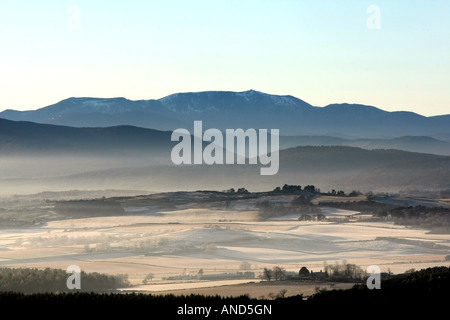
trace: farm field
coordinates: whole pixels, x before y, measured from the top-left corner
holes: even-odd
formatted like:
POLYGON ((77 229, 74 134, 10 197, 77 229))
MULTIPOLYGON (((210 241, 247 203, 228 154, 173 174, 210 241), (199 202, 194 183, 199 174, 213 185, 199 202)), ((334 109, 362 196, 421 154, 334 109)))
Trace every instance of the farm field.
MULTIPOLYGON (((298 272, 302 265, 316 272, 324 269, 325 263, 330 264, 345 262, 357 265, 364 269, 370 265, 378 265, 383 272, 402 273, 409 269, 418 269, 435 266, 449 266, 450 262, 444 258, 450 253, 450 234, 433 234, 424 229, 396 225, 388 221, 340 221, 339 217, 353 216, 359 212, 324 207, 322 213, 332 221, 298 221, 298 214, 289 214, 262 221, 258 219, 258 213, 254 208, 254 200, 241 200, 228 209, 219 209, 214 205, 202 206, 187 202, 170 209, 154 206, 127 206, 123 216, 93 217, 74 219, 52 220, 41 226, 3 229, 0 235, 0 267, 55 268, 65 269, 71 265, 78 265, 83 271, 113 274, 127 274, 133 287, 122 289, 144 292, 196 292, 242 294, 252 292, 256 295, 265 296, 269 293, 278 291, 270 288, 261 289, 258 277, 264 268, 279 266, 287 271, 298 272), (254 277, 237 278, 239 272, 253 272, 254 277), (142 283, 148 274, 152 275, 147 284, 142 283)), ((295 294, 301 291, 309 295, 318 284, 300 285, 290 283, 287 294, 295 294)), ((290 201, 289 196, 279 200, 290 201)))

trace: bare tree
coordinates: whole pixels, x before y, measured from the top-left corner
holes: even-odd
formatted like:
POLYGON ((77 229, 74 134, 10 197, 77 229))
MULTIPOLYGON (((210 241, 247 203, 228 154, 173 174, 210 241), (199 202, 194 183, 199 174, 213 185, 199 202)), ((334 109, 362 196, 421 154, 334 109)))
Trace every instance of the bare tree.
POLYGON ((268 281, 272 281, 271 280, 273 277, 273 273, 271 269, 265 268, 263 270, 262 279, 264 279, 268 281))
POLYGON ((275 281, 282 280, 285 278, 286 274, 284 269, 278 266, 277 266, 273 268, 273 275, 275 279, 275 281))
POLYGON ((151 282, 154 277, 154 274, 152 273, 148 273, 144 279, 143 282, 143 284, 148 284, 148 282, 151 282))
POLYGON ((284 298, 286 293, 287 293, 287 290, 285 289, 281 289, 278 295, 276 295, 280 298, 284 298))

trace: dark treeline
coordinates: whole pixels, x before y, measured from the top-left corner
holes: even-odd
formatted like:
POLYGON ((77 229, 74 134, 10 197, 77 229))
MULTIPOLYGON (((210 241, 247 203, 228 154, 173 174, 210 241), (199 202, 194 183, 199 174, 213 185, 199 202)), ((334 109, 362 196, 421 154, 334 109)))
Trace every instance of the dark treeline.
POLYGON ((450 267, 434 267, 394 276, 381 281, 381 289, 377 289, 369 290, 365 284, 358 284, 347 290, 340 290, 322 291, 315 294, 309 298, 310 300, 323 301, 351 301, 355 303, 364 301, 365 302, 411 301, 409 302, 418 301, 424 303, 432 301, 448 301, 450 284, 450 267))
MULTIPOLYGON (((224 306, 250 306, 262 305, 271 306, 271 314, 259 315, 252 316, 259 319, 278 319, 282 316, 291 316, 297 313, 312 312, 319 317, 328 316, 349 315, 345 318, 360 318, 362 314, 355 311, 369 312, 373 314, 388 314, 392 316, 394 312, 404 316, 417 314, 419 310, 426 311, 430 317, 433 312, 447 311, 448 299, 448 292, 450 285, 450 267, 435 267, 396 276, 381 281, 381 289, 369 290, 365 284, 358 284, 347 290, 336 290, 320 291, 305 300, 302 296, 278 297, 273 300, 252 299, 247 295, 230 297, 191 295, 187 296, 139 294, 135 293, 59 293, 26 294, 14 292, 0 292, 0 305, 3 309, 10 308, 19 316, 21 309, 17 306, 33 306, 33 313, 40 309, 47 315, 58 308, 68 311, 77 312, 82 311, 84 307, 89 307, 89 317, 95 313, 104 317, 111 315, 116 318, 120 315, 137 315, 144 311, 154 314, 162 314, 170 318, 190 319, 205 318, 204 315, 182 317, 177 313, 186 306, 207 306, 214 310, 211 318, 234 318, 234 316, 221 314, 224 306)), ((238 318, 253 318, 247 314, 238 316, 238 318)))
POLYGON ((410 206, 401 206, 368 200, 366 201, 327 202, 319 202, 319 206, 324 207, 330 207, 355 211, 372 214, 376 217, 383 218, 394 221, 394 223, 402 225, 413 226, 432 229, 435 232, 450 232, 450 208, 440 207, 410 206))
POLYGON ((450 208, 438 207, 434 207, 416 206, 414 207, 411 206, 407 207, 401 207, 395 208, 387 212, 378 215, 383 216, 389 216, 398 224, 406 225, 415 226, 434 229, 436 231, 445 231, 449 232, 450 222, 450 208))
POLYGON ((277 319, 281 316, 288 316, 294 310, 289 307, 297 307, 308 304, 301 295, 267 300, 251 298, 247 295, 232 297, 193 295, 175 295, 171 294, 163 295, 155 295, 143 293, 88 293, 84 292, 70 293, 48 293, 27 295, 14 292, 0 292, 0 306, 2 310, 9 309, 16 315, 20 314, 21 306, 31 307, 34 314, 39 310, 47 317, 49 314, 56 315, 60 319, 62 315, 73 314, 85 316, 89 319, 106 319, 110 317, 114 319, 127 318, 134 316, 153 318, 180 319, 203 319, 207 318, 214 319, 277 319), (200 308, 210 308, 209 318, 200 313, 200 308), (196 314, 180 314, 190 309, 193 313, 195 309, 196 314), (231 307, 243 314, 236 314, 231 311, 231 307))
POLYGON ((320 189, 317 188, 313 185, 309 185, 305 186, 302 190, 302 185, 291 185, 285 184, 281 187, 278 187, 274 188, 272 192, 275 193, 300 193, 303 191, 303 193, 320 193, 320 189))
MULTIPOLYGON (((47 268, 42 270, 34 268, 0 268, 0 291, 6 292, 11 291, 26 293, 51 292, 65 292, 74 291, 67 288, 67 280, 71 274, 67 274, 65 270, 47 268)), ((82 271, 80 275, 81 283, 81 287, 80 291, 108 291, 123 287, 129 287, 128 275, 109 275, 98 273, 86 273, 82 271)))
POLYGON ((363 201, 320 201, 318 205, 322 207, 329 207, 348 210, 355 211, 359 211, 365 213, 369 213, 379 215, 383 215, 393 209, 397 208, 399 206, 390 204, 378 202, 370 200, 363 201))

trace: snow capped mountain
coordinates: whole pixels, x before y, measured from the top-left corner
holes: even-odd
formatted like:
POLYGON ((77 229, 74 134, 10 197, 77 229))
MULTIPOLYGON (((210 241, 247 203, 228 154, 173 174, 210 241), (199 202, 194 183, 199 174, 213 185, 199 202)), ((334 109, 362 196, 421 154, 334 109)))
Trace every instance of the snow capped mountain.
POLYGON ((305 102, 297 98, 290 96, 286 96, 272 95, 253 90, 241 92, 219 91, 180 93, 173 94, 158 100, 170 110, 181 112, 198 112, 213 111, 218 112, 228 110, 243 108, 254 108, 257 110, 275 108, 284 108, 288 107, 293 108, 311 108, 312 106, 305 102))
POLYGON ((112 114, 132 111, 143 110, 147 107, 142 103, 141 103, 123 98, 76 98, 72 97, 61 101, 53 105, 38 110, 50 114, 58 113, 61 114, 67 114, 72 113, 76 114, 85 113, 99 113, 112 114))
POLYGON ((189 92, 172 94, 157 100, 129 100, 125 98, 71 98, 63 100, 53 105, 32 111, 22 111, 7 110, 0 113, 0 118, 79 127, 102 127, 120 125, 130 125, 161 130, 172 130, 178 128, 191 128, 194 120, 202 120, 205 127, 224 129, 229 128, 279 128, 282 135, 326 135, 347 138, 390 138, 402 136, 431 136, 446 140, 450 135, 450 116, 425 117, 411 112, 387 112, 372 106, 353 104, 333 104, 323 107, 315 107, 300 99, 289 95, 273 95, 253 90, 242 92, 220 91, 189 92))

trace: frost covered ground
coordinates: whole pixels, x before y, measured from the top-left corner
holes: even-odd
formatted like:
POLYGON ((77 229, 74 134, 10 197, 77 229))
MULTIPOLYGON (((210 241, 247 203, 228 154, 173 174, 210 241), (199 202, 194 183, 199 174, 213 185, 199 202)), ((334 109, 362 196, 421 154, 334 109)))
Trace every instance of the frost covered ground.
MULTIPOLYGON (((332 221, 297 221, 298 216, 293 214, 266 221, 257 221, 257 211, 248 210, 252 205, 241 205, 230 210, 186 206, 172 210, 155 207, 127 207, 127 216, 58 220, 48 222, 45 226, 19 229, 4 229, 0 234, 0 266, 17 267, 60 268, 65 269, 70 265, 78 265, 83 271, 116 274, 128 274, 131 282, 140 290, 158 291, 195 288, 254 281, 258 279, 220 280, 196 280, 200 269, 203 275, 217 275, 247 271, 254 272, 256 276, 266 267, 280 266, 289 271, 297 272, 303 265, 314 271, 322 270, 325 262, 332 264, 343 261, 365 267, 375 264, 380 266, 381 270, 401 273, 409 269, 450 264, 444 257, 450 253, 450 234, 430 234, 427 230, 410 228, 386 222, 360 221, 346 222, 332 221), (150 273, 154 275, 148 285, 143 285, 142 281, 150 273), (243 261, 247 262, 243 269, 243 261)), ((326 216, 335 217, 350 215, 356 212, 327 208, 323 212, 326 216)))

